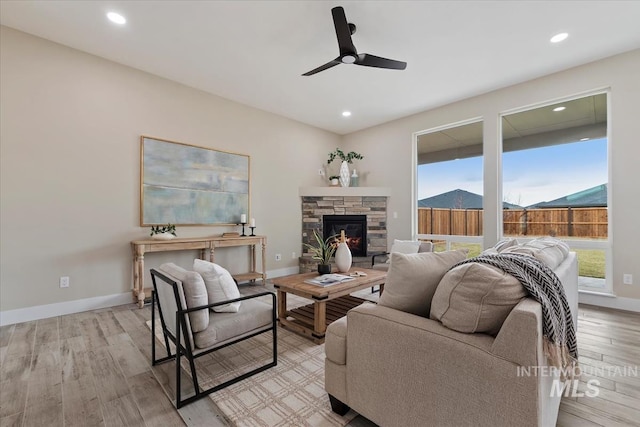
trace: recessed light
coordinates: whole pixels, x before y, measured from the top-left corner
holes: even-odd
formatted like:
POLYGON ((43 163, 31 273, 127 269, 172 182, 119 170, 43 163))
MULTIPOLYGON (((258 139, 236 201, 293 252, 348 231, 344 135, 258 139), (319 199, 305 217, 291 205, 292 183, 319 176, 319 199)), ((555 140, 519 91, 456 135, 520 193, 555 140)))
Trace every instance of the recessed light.
POLYGON ((563 41, 568 38, 568 33, 564 32, 562 33, 560 33, 553 36, 550 40, 551 43, 558 43, 563 41))
POLYGON ((566 107, 562 106, 561 106, 554 108, 553 111, 556 112, 562 111, 566 109, 566 107))
POLYGON ((349 111, 343 111, 342 114, 343 117, 347 117, 351 116, 351 112, 349 111))
POLYGON ((586 137, 585 138, 581 138, 580 141, 586 141, 590 139, 591 138, 586 137))
POLYGON ((126 23, 126 18, 123 16, 117 13, 113 12, 108 12, 107 15, 108 19, 113 22, 117 24, 122 25, 126 23))

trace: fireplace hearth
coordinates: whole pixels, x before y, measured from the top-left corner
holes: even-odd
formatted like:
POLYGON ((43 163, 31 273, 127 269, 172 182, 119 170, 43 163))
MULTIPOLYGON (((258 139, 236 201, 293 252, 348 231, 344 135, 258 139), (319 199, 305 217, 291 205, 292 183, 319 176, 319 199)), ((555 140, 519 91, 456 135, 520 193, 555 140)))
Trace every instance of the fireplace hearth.
POLYGON ((323 227, 323 235, 324 240, 333 235, 340 235, 343 229, 345 232, 347 244, 351 252, 353 257, 362 257, 367 255, 367 215, 323 215, 322 219, 323 227))

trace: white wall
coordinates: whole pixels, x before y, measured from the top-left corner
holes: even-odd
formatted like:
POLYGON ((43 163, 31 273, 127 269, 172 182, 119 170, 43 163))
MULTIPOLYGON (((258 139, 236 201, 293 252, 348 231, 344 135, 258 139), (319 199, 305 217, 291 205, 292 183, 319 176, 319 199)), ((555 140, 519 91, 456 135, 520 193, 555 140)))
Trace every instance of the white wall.
MULTIPOLYGON (((292 252, 300 253, 301 210, 298 187, 318 185, 317 167, 341 141, 338 135, 233 102, 130 68, 7 28, 2 26, 0 35, 1 217, 0 311, 5 312, 31 307, 126 293, 131 289, 132 266, 130 240, 147 237, 150 229, 139 227, 139 206, 140 134, 251 155, 251 217, 256 217, 257 233, 268 235, 268 270, 297 270, 298 262, 290 257, 292 252), (71 288, 59 289, 59 276, 70 276, 71 288), (283 261, 275 262, 274 253, 283 253, 283 261)), ((246 266, 245 248, 216 251, 216 260, 239 272, 246 266)), ((188 267, 197 253, 147 254, 145 267, 153 267, 168 259, 188 267)), ((227 229, 221 227, 179 227, 177 231, 180 237, 219 234, 227 229)))
MULTIPOLYGON (((362 153, 366 156, 366 169, 369 173, 366 185, 392 186, 393 191, 389 203, 389 212, 398 211, 398 219, 389 218, 389 239, 411 237, 411 195, 412 173, 411 163, 412 149, 412 133, 476 117, 484 118, 485 161, 484 182, 485 220, 485 245, 490 246, 498 239, 499 233, 497 218, 500 213, 499 176, 500 139, 498 123, 500 112, 604 88, 611 88, 611 107, 609 114, 612 154, 610 161, 612 175, 609 188, 612 194, 612 228, 609 232, 613 242, 613 291, 625 303, 618 307, 640 309, 640 272, 638 259, 638 248, 640 244, 640 227, 637 222, 640 211, 640 175, 638 167, 640 156, 640 122, 638 110, 640 97, 640 49, 593 63, 427 111, 348 135, 344 139, 344 148, 362 153), (635 285, 631 286, 622 284, 622 273, 632 273, 635 285)), ((599 303, 597 299, 590 299, 589 303, 599 303)))

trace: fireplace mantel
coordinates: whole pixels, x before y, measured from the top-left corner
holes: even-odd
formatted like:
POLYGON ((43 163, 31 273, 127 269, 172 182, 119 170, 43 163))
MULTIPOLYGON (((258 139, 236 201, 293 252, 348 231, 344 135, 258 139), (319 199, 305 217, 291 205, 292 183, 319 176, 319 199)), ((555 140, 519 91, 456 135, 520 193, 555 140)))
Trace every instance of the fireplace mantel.
POLYGON ((360 196, 364 197, 375 196, 384 196, 389 197, 391 194, 391 187, 334 187, 327 186, 323 187, 299 187, 299 195, 302 197, 326 197, 337 196, 341 197, 350 196, 360 196))

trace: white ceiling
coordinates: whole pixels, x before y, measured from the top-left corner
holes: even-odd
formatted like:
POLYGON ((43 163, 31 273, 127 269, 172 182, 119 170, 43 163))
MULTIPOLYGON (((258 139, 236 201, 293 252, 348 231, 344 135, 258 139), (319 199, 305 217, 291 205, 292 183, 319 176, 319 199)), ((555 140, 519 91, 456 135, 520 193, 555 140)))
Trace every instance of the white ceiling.
POLYGON ((345 134, 408 115, 640 47, 640 1, 239 1, 54 1, 0 0, 0 24, 32 34, 245 104, 341 134, 345 134), (358 51, 408 62, 406 71, 388 70, 344 64, 307 78, 302 74, 338 56, 338 49, 330 8, 343 5, 348 21, 358 25, 353 40, 358 51), (127 25, 120 27, 107 21, 105 13, 116 10, 127 18, 127 25), (562 31, 571 33, 567 41, 555 45, 548 42, 551 36, 562 31), (353 111, 351 118, 340 117, 343 110, 353 111))

